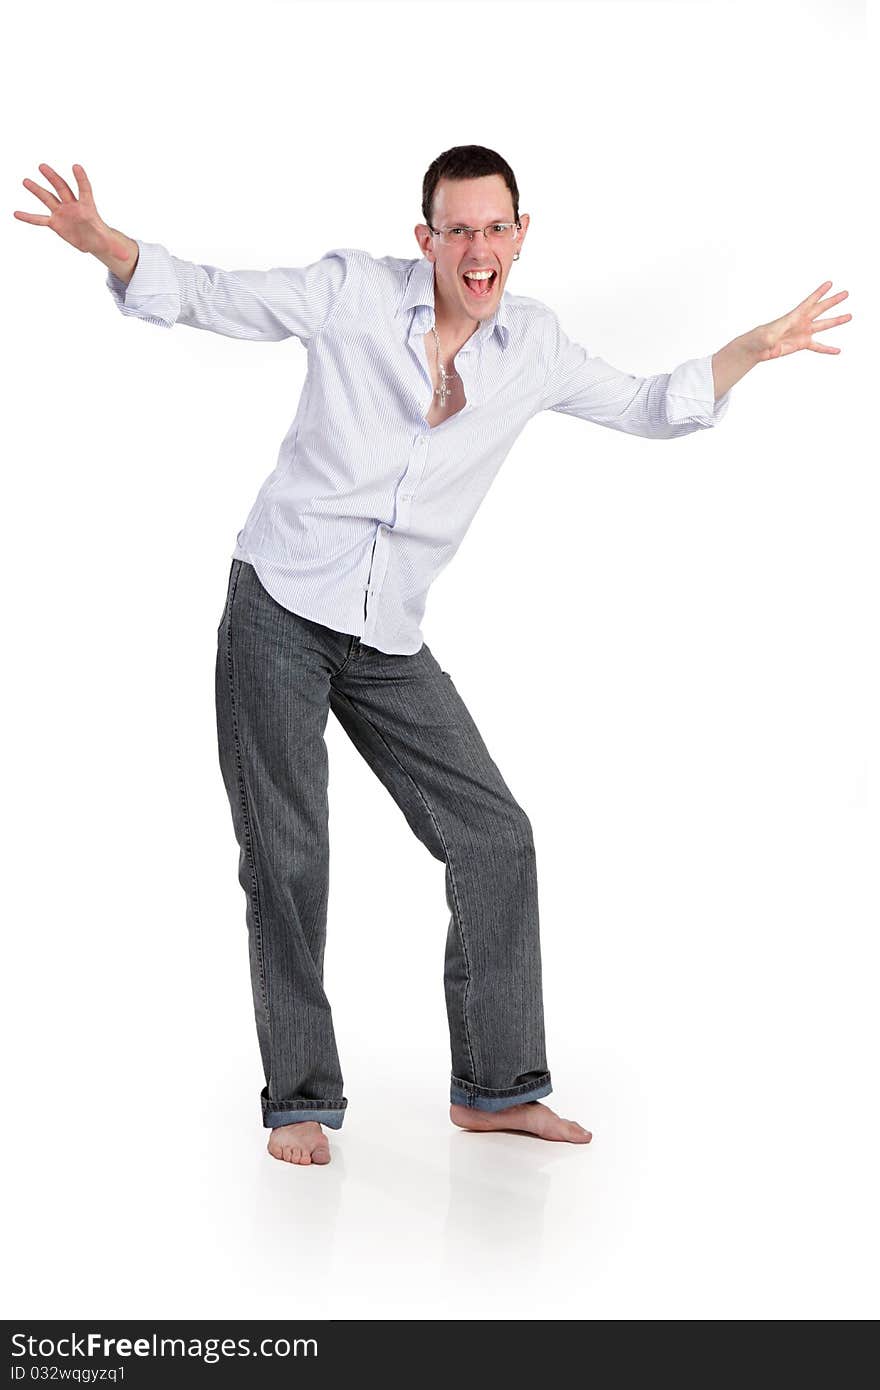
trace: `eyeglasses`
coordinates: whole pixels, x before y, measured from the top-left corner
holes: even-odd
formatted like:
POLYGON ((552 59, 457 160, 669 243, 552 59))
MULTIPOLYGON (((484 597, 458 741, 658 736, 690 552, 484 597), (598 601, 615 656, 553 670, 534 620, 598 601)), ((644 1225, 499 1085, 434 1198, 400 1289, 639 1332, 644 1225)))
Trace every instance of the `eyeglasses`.
POLYGON ((482 229, 474 229, 463 226, 457 226, 441 229, 430 228, 433 234, 440 236, 442 242, 447 245, 453 245, 466 240, 473 242, 478 230, 482 230, 487 241, 494 243, 508 242, 514 239, 520 226, 519 222, 496 222, 482 229))

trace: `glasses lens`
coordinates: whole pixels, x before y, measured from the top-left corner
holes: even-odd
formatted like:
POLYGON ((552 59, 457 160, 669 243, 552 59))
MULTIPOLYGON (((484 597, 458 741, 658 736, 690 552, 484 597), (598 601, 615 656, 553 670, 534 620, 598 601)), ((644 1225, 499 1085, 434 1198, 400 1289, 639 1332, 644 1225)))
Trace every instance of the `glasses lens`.
MULTIPOLYGON (((513 240, 517 229, 516 224, 508 223, 491 224, 485 231, 487 239, 491 242, 499 243, 513 240)), ((462 226, 458 226, 445 229, 441 232, 441 238, 446 245, 459 245, 475 238, 471 237, 468 229, 462 226)))

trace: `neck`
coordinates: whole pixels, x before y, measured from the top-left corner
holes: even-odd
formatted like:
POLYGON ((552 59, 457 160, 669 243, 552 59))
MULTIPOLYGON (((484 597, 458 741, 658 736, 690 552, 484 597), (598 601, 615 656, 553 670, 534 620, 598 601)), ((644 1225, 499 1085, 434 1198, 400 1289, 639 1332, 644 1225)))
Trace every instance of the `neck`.
POLYGON ((461 316, 460 307, 456 305, 450 310, 442 296, 438 292, 438 287, 435 271, 434 282, 434 294, 435 326, 444 346, 456 344, 456 350, 466 342, 480 326, 480 322, 461 316))
POLYGON ((480 325, 472 320, 466 320, 464 324, 451 322, 442 318, 440 314, 435 310, 435 328, 445 350, 450 350, 454 345, 458 349, 476 332, 480 325))

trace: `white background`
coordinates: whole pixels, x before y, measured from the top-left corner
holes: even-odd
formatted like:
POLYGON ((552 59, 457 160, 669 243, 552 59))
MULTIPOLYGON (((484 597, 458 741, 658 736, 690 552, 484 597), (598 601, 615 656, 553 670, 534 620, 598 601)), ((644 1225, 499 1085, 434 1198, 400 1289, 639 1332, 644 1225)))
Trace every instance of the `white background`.
POLYGON ((6 1317, 863 1318, 876 1316, 876 1010, 880 790, 876 456, 871 425, 876 365, 864 187, 871 183, 862 7, 853 3, 338 3, 164 4, 43 4, 16 11, 4 54, 3 255, 7 358, 3 454, 5 787, 6 1317), (444 148, 485 143, 511 162, 532 227, 508 288, 551 304, 570 336, 626 371, 663 372, 789 310, 829 278, 854 320, 817 338, 843 350, 762 363, 736 385, 725 422, 677 441, 642 440, 548 412, 530 421, 427 607, 425 640, 458 687, 536 833, 552 1106, 594 1130, 587 1148, 451 1127, 442 961, 448 917, 442 871, 331 717, 331 876, 326 974, 350 1107, 326 1168, 293 1168, 266 1155, 237 846, 217 760, 213 697, 215 642, 234 542, 295 411, 306 363, 298 340, 262 345, 126 319, 113 306, 101 264, 11 213, 44 209, 21 184, 45 160, 71 182, 81 161, 106 221, 181 257, 231 268, 310 263, 336 244, 415 257, 423 172, 444 148))

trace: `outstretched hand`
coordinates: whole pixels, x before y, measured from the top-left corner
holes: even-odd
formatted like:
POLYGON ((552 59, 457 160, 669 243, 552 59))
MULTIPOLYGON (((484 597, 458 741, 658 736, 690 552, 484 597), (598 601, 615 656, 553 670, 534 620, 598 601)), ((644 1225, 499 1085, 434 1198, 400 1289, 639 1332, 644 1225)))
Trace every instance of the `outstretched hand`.
POLYGON ((777 319, 754 330, 755 346, 758 361, 764 361, 783 356, 804 349, 825 353, 837 354, 842 350, 838 347, 823 345, 812 341, 812 335, 847 322, 853 317, 850 313, 816 321, 818 315, 847 296, 849 291, 842 291, 826 299, 821 298, 831 285, 830 281, 822 284, 793 310, 777 319))
POLYGON ((16 210, 13 215, 19 220, 48 227, 78 250, 95 254, 109 253, 119 261, 131 260, 131 252, 101 217, 96 207, 90 182, 83 167, 77 163, 72 166, 79 193, 78 198, 65 180, 48 163, 37 166, 55 190, 54 194, 32 180, 25 178, 22 184, 49 209, 49 215, 31 213, 16 210))

